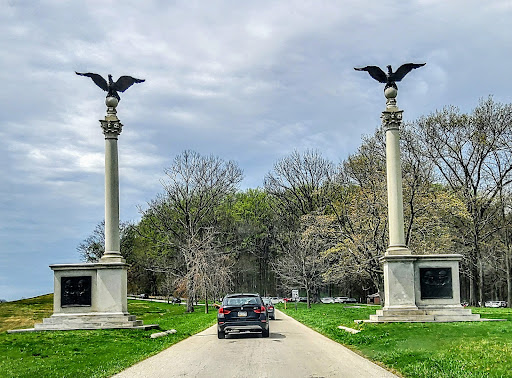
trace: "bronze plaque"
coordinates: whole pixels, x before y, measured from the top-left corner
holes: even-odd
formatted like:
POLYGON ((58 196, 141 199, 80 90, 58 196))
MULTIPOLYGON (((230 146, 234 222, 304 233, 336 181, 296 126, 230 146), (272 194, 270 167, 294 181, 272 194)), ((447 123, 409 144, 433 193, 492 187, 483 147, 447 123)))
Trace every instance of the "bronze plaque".
POLYGON ((451 268, 420 268, 420 277, 421 299, 434 299, 453 298, 452 279, 452 275, 451 268))
POLYGON ((84 306, 91 306, 91 289, 92 285, 91 276, 80 276, 76 277, 61 277, 61 307, 84 306))

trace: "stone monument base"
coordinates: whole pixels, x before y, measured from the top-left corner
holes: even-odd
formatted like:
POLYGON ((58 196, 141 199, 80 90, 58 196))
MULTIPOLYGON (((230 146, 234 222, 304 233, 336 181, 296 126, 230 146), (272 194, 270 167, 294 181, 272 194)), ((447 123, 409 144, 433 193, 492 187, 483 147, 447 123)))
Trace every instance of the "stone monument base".
POLYGON ((363 322, 373 323, 386 322, 449 322, 472 321, 482 321, 479 314, 472 314, 471 309, 466 309, 461 306, 461 308, 452 308, 454 309, 443 307, 437 308, 410 310, 385 310, 387 309, 377 310, 376 315, 370 315, 370 319, 363 322))
POLYGON ((454 254, 432 255, 388 254, 380 260, 383 264, 385 301, 383 309, 377 311, 376 315, 370 315, 370 319, 364 322, 441 322, 480 321, 480 315, 472 314, 471 310, 463 307, 460 300, 459 265, 462 255, 454 254))
POLYGON ((133 315, 129 314, 127 310, 127 272, 128 264, 121 262, 101 262, 97 263, 63 264, 50 265, 50 267, 54 272, 54 314, 49 318, 43 319, 43 323, 35 324, 33 329, 14 330, 9 332, 45 331, 52 330, 105 329, 125 328, 132 329, 145 329, 158 328, 158 325, 145 325, 133 315))

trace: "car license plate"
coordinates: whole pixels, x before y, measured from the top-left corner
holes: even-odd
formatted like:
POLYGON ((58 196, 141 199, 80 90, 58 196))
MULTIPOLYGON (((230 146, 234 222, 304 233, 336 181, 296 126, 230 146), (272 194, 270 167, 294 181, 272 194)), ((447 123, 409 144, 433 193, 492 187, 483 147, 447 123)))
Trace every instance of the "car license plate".
POLYGON ((247 316, 247 312, 245 311, 239 311, 238 314, 239 317, 245 317, 247 316))

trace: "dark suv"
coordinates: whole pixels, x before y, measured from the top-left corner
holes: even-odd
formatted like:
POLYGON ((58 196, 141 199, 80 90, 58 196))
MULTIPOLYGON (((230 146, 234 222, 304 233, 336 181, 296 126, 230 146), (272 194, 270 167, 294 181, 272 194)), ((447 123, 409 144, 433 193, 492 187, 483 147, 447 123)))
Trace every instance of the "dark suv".
POLYGON ((259 294, 240 294, 230 294, 225 296, 218 311, 218 338, 224 340, 226 333, 255 332, 261 332, 263 337, 269 337, 269 327, 267 311, 259 294))

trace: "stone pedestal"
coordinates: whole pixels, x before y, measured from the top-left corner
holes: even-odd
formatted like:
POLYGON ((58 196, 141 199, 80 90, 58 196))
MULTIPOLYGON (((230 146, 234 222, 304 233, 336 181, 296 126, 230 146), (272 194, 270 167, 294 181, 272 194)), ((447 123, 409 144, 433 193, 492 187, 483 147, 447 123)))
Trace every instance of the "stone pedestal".
POLYGON ((58 264, 50 266, 54 273, 54 314, 49 318, 43 319, 43 323, 35 325, 34 330, 38 331, 51 330, 95 329, 130 328, 142 329, 155 328, 155 325, 145 326, 127 311, 127 263, 86 263, 84 264, 58 264))
POLYGON ((385 304, 382 310, 378 310, 376 315, 371 315, 367 322, 443 322, 466 321, 480 321, 480 315, 472 314, 470 309, 463 308, 460 303, 459 263, 463 255, 453 254, 445 255, 387 255, 381 259, 384 271, 385 295, 385 304))

